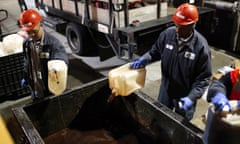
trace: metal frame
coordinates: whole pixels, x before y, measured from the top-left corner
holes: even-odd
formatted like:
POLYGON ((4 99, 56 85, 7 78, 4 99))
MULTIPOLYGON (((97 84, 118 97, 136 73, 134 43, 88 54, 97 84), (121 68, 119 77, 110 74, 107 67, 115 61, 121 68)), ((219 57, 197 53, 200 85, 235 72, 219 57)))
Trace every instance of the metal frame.
MULTIPOLYGON (((100 33, 104 33, 107 40, 112 48, 113 51, 115 55, 122 59, 128 60, 132 60, 139 56, 134 54, 136 53, 134 52, 138 50, 138 43, 136 42, 138 37, 148 33, 148 34, 154 32, 159 31, 159 32, 164 29, 173 24, 171 20, 171 16, 170 15, 166 17, 162 18, 158 18, 160 17, 159 11, 160 13, 160 6, 161 4, 159 0, 157 3, 157 19, 151 20, 152 21, 143 22, 140 24, 136 26, 129 26, 129 17, 128 19, 129 12, 127 4, 127 0, 124 0, 123 8, 124 14, 125 23, 125 27, 119 28, 114 27, 113 24, 115 24, 111 21, 113 10, 114 10, 112 0, 109 0, 109 16, 110 18, 109 25, 104 24, 91 20, 89 15, 88 0, 85 0, 85 15, 83 16, 79 15, 77 4, 77 0, 74 0, 75 4, 76 13, 74 14, 67 12, 63 11, 62 6, 62 0, 59 0, 60 5, 60 9, 56 9, 54 4, 54 0, 52 0, 53 4, 52 3, 53 7, 45 6, 43 2, 43 0, 40 0, 40 6, 46 10, 47 10, 47 13, 58 17, 63 19, 64 20, 73 22, 86 26, 91 29, 93 29, 100 32, 100 33), (104 32, 99 29, 99 25, 107 29, 107 33, 105 30, 104 32)), ((211 11, 211 10, 204 8, 199 7, 200 14, 202 14, 211 11)))

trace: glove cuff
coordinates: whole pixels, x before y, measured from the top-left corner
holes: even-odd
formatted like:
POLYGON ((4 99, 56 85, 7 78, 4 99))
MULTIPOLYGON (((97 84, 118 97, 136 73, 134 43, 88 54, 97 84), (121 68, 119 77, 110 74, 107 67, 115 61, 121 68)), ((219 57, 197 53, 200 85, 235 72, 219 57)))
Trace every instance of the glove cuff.
POLYGON ((148 60, 143 57, 142 58, 141 56, 140 61, 142 61, 142 63, 146 66, 148 62, 148 60))
POLYGON ((214 104, 215 103, 222 99, 227 99, 227 98, 223 93, 219 92, 217 93, 216 93, 214 97, 211 98, 211 100, 214 104))

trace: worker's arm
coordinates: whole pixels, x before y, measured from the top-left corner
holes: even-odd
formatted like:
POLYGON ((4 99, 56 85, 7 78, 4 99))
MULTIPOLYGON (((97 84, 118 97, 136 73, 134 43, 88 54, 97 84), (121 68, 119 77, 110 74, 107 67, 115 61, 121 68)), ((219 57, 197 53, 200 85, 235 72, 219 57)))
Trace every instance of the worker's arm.
MULTIPOLYGON (((46 32, 45 33, 44 42, 44 46, 47 47, 49 46, 52 52, 51 53, 51 58, 49 59, 54 60, 63 60, 66 64, 67 66, 69 63, 69 62, 67 54, 65 49, 63 45, 58 39, 51 35, 46 32)), ((49 48, 44 48, 47 49, 49 48)))
POLYGON ((29 72, 28 70, 30 65, 29 63, 29 59, 28 55, 29 49, 28 51, 29 47, 29 39, 26 39, 26 41, 24 41, 23 46, 24 59, 23 60, 24 64, 23 71, 23 76, 21 80, 21 86, 23 87, 28 84, 29 76, 29 72))
POLYGON ((166 31, 161 32, 158 38, 154 44, 152 45, 151 49, 142 56, 142 58, 146 59, 149 62, 154 62, 162 59, 161 58, 161 57, 165 48, 166 42, 168 38, 166 37, 172 37, 172 36, 171 32, 172 34, 171 27, 170 31, 169 29, 164 30, 166 31))
POLYGON ((203 45, 206 48, 202 48, 202 52, 200 54, 199 52, 199 57, 196 66, 195 64, 195 69, 194 74, 195 72, 195 77, 194 81, 192 85, 192 88, 188 96, 192 101, 196 101, 198 99, 202 96, 209 85, 212 74, 211 57, 211 53, 210 49, 207 44, 203 45))
POLYGON ((217 93, 221 93, 227 96, 230 95, 231 90, 232 86, 232 83, 230 77, 230 72, 228 72, 228 73, 224 75, 218 80, 214 80, 209 87, 207 95, 207 101, 210 102, 211 102, 211 100, 217 93))
POLYGON ((163 50, 165 46, 165 40, 168 34, 168 29, 160 33, 160 34, 158 38, 154 44, 152 46, 150 50, 143 55, 143 56, 136 60, 130 63, 130 67, 134 69, 136 69, 144 67, 149 63, 152 62, 159 60, 161 60, 161 55, 163 50))

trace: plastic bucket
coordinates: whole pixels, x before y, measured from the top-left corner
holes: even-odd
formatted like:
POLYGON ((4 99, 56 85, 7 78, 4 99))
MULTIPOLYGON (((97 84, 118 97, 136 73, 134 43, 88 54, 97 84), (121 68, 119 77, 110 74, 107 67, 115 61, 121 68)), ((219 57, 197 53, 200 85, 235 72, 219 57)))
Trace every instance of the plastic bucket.
POLYGON ((206 125, 206 127, 203 136, 203 140, 204 144, 240 144, 240 126, 231 124, 228 122, 223 120, 223 118, 222 114, 218 113, 215 112, 214 107, 215 106, 210 106, 208 110, 206 125))

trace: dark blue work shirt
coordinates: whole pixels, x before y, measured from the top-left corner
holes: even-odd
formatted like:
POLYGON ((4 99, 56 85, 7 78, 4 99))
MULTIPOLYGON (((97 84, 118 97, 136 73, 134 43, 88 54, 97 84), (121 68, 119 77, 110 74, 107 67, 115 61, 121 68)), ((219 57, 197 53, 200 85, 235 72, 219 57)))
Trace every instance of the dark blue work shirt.
POLYGON ((47 65, 49 60, 61 60, 65 62, 68 66, 69 60, 68 62, 68 57, 64 47, 63 46, 60 41, 53 36, 48 33, 48 32, 44 31, 44 35, 41 40, 36 41, 30 40, 32 39, 27 39, 24 44, 24 53, 25 55, 24 60, 25 70, 24 77, 27 81, 27 82, 31 87, 33 94, 32 94, 34 98, 39 98, 51 95, 48 89, 48 67, 47 65))
POLYGON ((192 38, 186 43, 180 51, 179 48, 176 33, 175 26, 173 26, 160 33, 160 35, 158 39, 152 47, 147 53, 142 56, 149 61, 147 62, 153 62, 159 60, 161 60, 162 81, 160 91, 165 91, 169 97, 174 98, 179 98, 187 96, 194 101, 202 96, 206 89, 209 84, 210 79, 212 74, 211 67, 211 52, 207 42, 205 38, 196 30, 194 30, 192 38))

